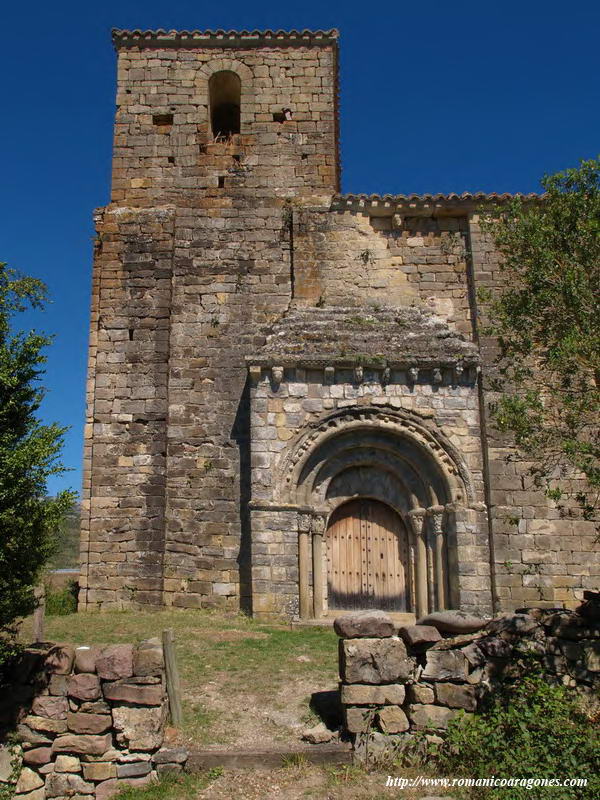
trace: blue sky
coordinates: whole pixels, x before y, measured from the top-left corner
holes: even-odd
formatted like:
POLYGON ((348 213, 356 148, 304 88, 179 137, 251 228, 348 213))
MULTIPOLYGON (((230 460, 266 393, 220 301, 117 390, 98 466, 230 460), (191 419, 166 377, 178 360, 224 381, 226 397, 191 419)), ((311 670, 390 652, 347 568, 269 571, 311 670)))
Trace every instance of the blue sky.
POLYGON ((45 312, 24 315, 19 327, 35 327, 55 335, 47 366, 43 419, 69 425, 63 462, 74 471, 50 483, 49 489, 80 488, 85 375, 94 208, 108 202, 116 59, 110 41, 110 28, 254 29, 339 28, 341 33, 341 127, 344 192, 381 193, 489 191, 536 191, 541 174, 554 172, 600 153, 600 50, 599 43, 600 4, 595 0, 573 0, 569 3, 536 0, 393 2, 368 3, 241 1, 213 4, 173 0, 49 2, 3 3, 0 144, 2 184, 0 218, 0 260, 47 282, 53 302, 45 312))

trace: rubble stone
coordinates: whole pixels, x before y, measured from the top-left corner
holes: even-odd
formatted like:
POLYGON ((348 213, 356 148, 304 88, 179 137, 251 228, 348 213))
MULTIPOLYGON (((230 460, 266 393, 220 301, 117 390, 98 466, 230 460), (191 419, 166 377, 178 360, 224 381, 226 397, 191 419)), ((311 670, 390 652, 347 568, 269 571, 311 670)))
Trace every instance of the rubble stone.
POLYGON ((110 706, 103 700, 98 700, 96 701, 83 701, 78 707, 78 711, 82 713, 95 714, 110 714, 110 706))
POLYGON ((159 638, 145 640, 138 646, 134 652, 134 674, 137 676, 160 676, 164 668, 164 660, 162 647, 159 638))
POLYGON ((84 713, 69 713, 67 721, 69 730, 74 733, 83 734, 99 734, 104 733, 112 727, 112 719, 110 715, 104 715, 84 713))
POLYGON ((100 652, 100 648, 93 646, 80 646, 75 649, 74 670, 78 673, 94 673, 96 669, 96 660, 100 652))
POLYGON ((0 782, 8 783, 13 775, 13 760, 15 756, 12 748, 5 745, 0 745, 0 782))
POLYGON ((414 659, 408 657, 404 643, 397 638, 375 639, 366 639, 359 639, 341 640, 340 650, 342 679, 347 683, 365 683, 369 684, 390 683, 407 680, 411 677, 415 664, 414 659))
POLYGON ((30 748, 47 745, 52 743, 51 737, 37 731, 32 730, 29 726, 22 723, 17 725, 16 732, 17 737, 24 747, 30 748))
POLYGON ((152 769, 150 762, 146 761, 134 762, 121 764, 117 765, 117 777, 122 778, 141 777, 150 773, 152 769))
POLYGON ((68 798, 77 795, 94 795, 95 788, 93 784, 85 781, 81 776, 73 773, 68 773, 52 772, 46 779, 46 798, 68 798))
POLYGON ((417 624, 420 625, 433 626, 443 633, 460 634, 465 634, 475 632, 484 628, 488 621, 460 610, 449 610, 431 613, 419 620, 417 624))
POLYGON ((67 682, 67 692, 69 696, 84 701, 94 701, 100 698, 101 694, 100 687, 100 681, 97 675, 86 673, 81 673, 70 676, 67 682))
POLYGON ((109 800, 119 792, 123 786, 123 784, 115 778, 111 778, 96 785, 96 800, 109 800))
POLYGON ((404 712, 400 707, 393 705, 389 705, 379 710, 377 716, 379 726, 383 732, 392 734, 397 733, 401 733, 409 729, 409 722, 404 712))
POLYGON ((376 715, 374 710, 362 707, 357 707, 345 706, 345 715, 346 729, 351 733, 359 733, 366 732, 371 727, 376 715))
POLYGON ((92 762, 92 763, 83 763, 83 774, 85 779, 89 781, 94 781, 98 782, 110 779, 116 777, 117 771, 116 765, 112 762, 92 762))
POLYGON ((51 747, 38 747, 24 751, 23 761, 27 764, 38 766, 46 763, 51 760, 52 755, 52 751, 51 747))
POLYGON ((435 697, 433 688, 422 684, 416 683, 407 686, 407 699, 409 703, 418 704, 433 704, 435 697))
POLYGON ((422 679, 431 681, 466 680, 468 672, 466 659, 463 653, 459 650, 442 651, 428 650, 426 657, 426 665, 422 675, 422 679))
POLYGON ((407 712, 411 723, 415 729, 420 730, 425 729, 430 727, 434 729, 445 729, 450 721, 456 714, 456 710, 435 705, 410 705, 407 712))
POLYGON ((161 685, 141 685, 134 683, 135 679, 131 681, 126 679, 118 681, 103 684, 103 691, 104 697, 111 702, 121 702, 142 705, 160 705, 164 697, 164 693, 161 685))
POLYGON ((391 704, 400 705, 404 702, 405 694, 405 686, 397 684, 374 685, 354 684, 343 684, 341 687, 341 702, 346 705, 374 705, 391 704))
POLYGON ((101 679, 113 681, 122 678, 127 678, 133 676, 133 645, 129 644, 116 644, 104 648, 96 660, 96 672, 101 679))
POLYGON ((349 639, 354 638, 385 638, 394 636, 395 632, 395 626, 391 618, 384 611, 363 611, 359 612, 355 612, 337 617, 334 621, 334 629, 338 636, 349 639))
POLYGON ((152 760, 154 764, 164 764, 172 762, 182 764, 186 762, 188 757, 188 751, 184 748, 162 748, 152 756, 152 760))
POLYGON ((442 639, 440 632, 436 627, 428 625, 412 625, 410 626, 404 626, 399 628, 398 634, 407 645, 416 649, 426 649, 442 639))
POLYGON ((133 750, 147 751, 160 748, 163 740, 163 727, 165 712, 162 707, 150 707, 138 708, 123 706, 114 706, 113 711, 113 720, 117 740, 121 745, 133 750))
POLYGON ((28 767, 23 767, 16 784, 15 791, 18 794, 23 794, 34 791, 44 785, 44 782, 37 773, 28 767))
POLYGON ((58 720, 66 719, 68 707, 66 698, 61 696, 43 695, 34 698, 32 706, 32 714, 58 720))
POLYGON ((312 744, 318 744, 330 742, 334 737, 334 732, 329 729, 324 723, 320 723, 317 725, 304 731, 302 735, 302 739, 312 744))
POLYGON ((69 753, 99 755, 105 753, 111 745, 111 734, 97 735, 89 735, 67 734, 56 738, 52 745, 52 753, 69 753))
POLYGON ((23 724, 35 731, 40 731, 44 733, 51 733, 53 734, 66 732, 67 728, 67 722, 63 719, 50 719, 46 717, 38 716, 30 714, 23 719, 23 724))
POLYGON ((50 674, 66 675, 71 672, 74 659, 74 648, 70 645, 55 645, 48 653, 45 659, 44 666, 45 671, 50 674))
POLYGON ((61 696, 67 694, 67 685, 68 675, 61 675, 53 674, 50 678, 48 688, 51 695, 61 696))
POLYGON ((54 772, 63 772, 76 773, 81 772, 81 763, 80 759, 73 756, 63 755, 58 755, 54 763, 54 772))
POLYGON ((474 711, 477 705, 475 688, 469 685, 463 686, 451 683, 435 683, 435 693, 437 703, 454 708, 461 708, 470 711, 474 711))

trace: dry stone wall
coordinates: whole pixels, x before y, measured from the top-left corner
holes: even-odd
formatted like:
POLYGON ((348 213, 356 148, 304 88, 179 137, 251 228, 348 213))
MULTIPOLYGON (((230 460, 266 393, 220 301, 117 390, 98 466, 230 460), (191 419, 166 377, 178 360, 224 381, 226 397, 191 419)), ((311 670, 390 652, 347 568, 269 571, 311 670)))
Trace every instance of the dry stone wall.
POLYGON ((439 737, 459 711, 474 712, 483 698, 503 679, 513 675, 520 658, 534 655, 550 678, 561 684, 594 696, 600 691, 600 594, 589 592, 587 601, 576 611, 528 608, 487 621, 460 611, 436 612, 425 617, 415 625, 397 628, 384 612, 364 612, 338 617, 334 624, 339 637, 340 692, 347 730, 351 735, 367 734, 375 746, 382 746, 386 739, 393 745, 399 742, 398 736, 428 730, 428 736, 439 737))
POLYGON ((42 649, 30 648, 21 655, 12 670, 13 689, 0 702, 0 784, 14 785, 15 797, 21 800, 74 797, 84 800, 106 800, 118 792, 123 785, 143 786, 164 772, 181 770, 188 756, 184 750, 163 747, 167 709, 163 652, 159 639, 149 639, 136 646, 129 644, 112 645, 104 648, 62 645, 42 649), (16 737, 18 744, 8 744, 7 739, 16 737))

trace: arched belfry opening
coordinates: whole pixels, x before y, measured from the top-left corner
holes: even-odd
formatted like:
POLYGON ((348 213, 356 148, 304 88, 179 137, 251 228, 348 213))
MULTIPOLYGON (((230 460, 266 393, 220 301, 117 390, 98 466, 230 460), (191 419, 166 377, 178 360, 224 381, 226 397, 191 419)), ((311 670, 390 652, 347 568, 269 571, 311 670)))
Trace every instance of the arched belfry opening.
POLYGON ((209 80, 210 118, 213 137, 227 138, 232 135, 240 133, 241 103, 241 80, 235 72, 225 70, 214 73, 209 80))

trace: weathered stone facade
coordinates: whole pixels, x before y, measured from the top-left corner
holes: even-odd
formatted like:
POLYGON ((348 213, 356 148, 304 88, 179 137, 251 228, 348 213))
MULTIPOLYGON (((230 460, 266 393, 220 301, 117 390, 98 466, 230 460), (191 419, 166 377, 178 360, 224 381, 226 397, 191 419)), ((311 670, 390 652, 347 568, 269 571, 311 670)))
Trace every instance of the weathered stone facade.
POLYGON ((444 606, 487 611, 531 602, 569 605, 599 581, 600 554, 591 522, 563 518, 544 494, 529 487, 526 464, 505 460, 511 446, 494 438, 484 417, 493 346, 479 336, 476 290, 499 282, 498 258, 478 227, 477 209, 484 203, 503 203, 506 197, 475 195, 372 197, 339 194, 336 33, 117 32, 118 84, 111 202, 98 213, 92 308, 85 457, 81 608, 168 604, 190 608, 217 603, 263 615, 320 616, 328 612, 333 551, 327 542, 332 520, 352 497, 393 508, 406 547, 401 559, 402 610, 421 614, 444 606))

